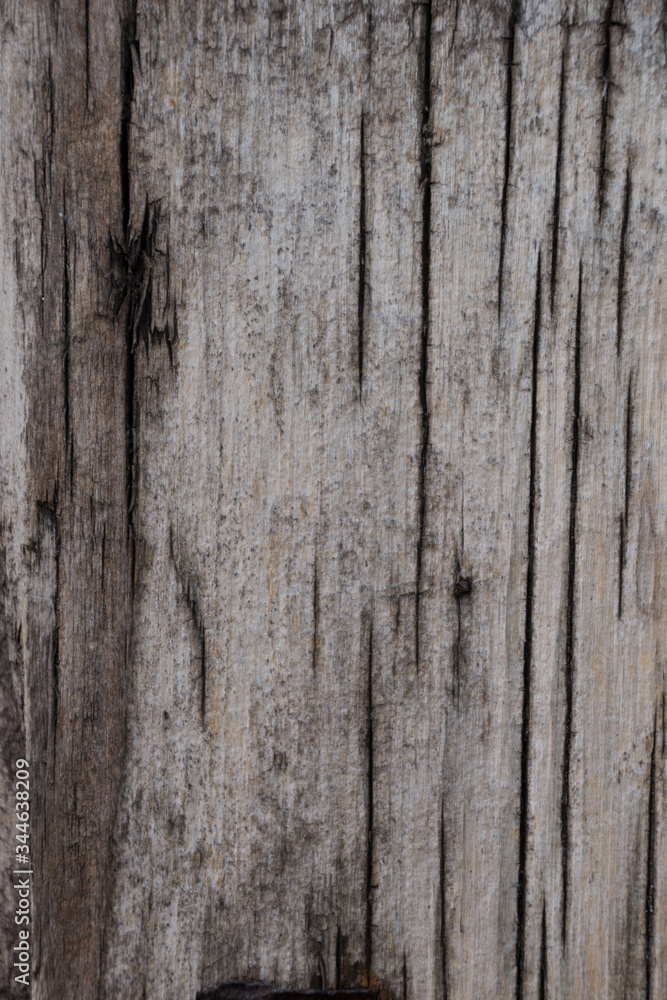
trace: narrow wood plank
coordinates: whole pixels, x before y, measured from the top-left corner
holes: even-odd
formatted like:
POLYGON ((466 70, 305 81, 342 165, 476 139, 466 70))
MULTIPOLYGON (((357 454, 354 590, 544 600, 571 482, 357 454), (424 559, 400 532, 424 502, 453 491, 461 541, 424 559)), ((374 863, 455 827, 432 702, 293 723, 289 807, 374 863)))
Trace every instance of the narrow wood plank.
POLYGON ((426 614, 429 657, 445 720, 442 746, 440 911, 438 915, 441 982, 434 985, 434 996, 524 995, 526 926, 529 918, 526 870, 530 812, 527 768, 530 750, 534 563, 536 536, 536 424, 539 418, 536 384, 541 366, 540 333, 547 299, 548 245, 559 92, 557 11, 514 2, 501 7, 479 4, 461 9, 438 48, 438 89, 434 104, 433 195, 433 319, 429 393, 433 432, 429 471, 429 595, 426 614), (460 577, 470 581, 470 592, 456 584, 460 577))
POLYGON ((76 983, 81 996, 98 995, 110 883, 111 837, 123 760, 128 622, 129 558, 127 523, 125 415, 125 315, 130 300, 113 296, 109 231, 121 232, 121 188, 118 154, 120 21, 115 4, 99 11, 93 32, 75 4, 50 7, 30 4, 8 10, 7 32, 15 47, 11 57, 30 109, 19 143, 33 167, 15 178, 16 247, 22 263, 16 318, 26 315, 21 375, 27 396, 23 414, 17 413, 25 439, 25 504, 15 543, 23 554, 22 658, 25 665, 26 755, 33 765, 32 843, 34 868, 33 997, 66 996, 76 983))
POLYGON ((354 986, 365 979, 367 827, 367 594, 364 548, 373 538, 364 531, 363 467, 358 464, 359 402, 358 338, 361 129, 366 61, 364 13, 317 4, 263 4, 251 9, 171 3, 166 8, 138 9, 131 148, 131 228, 138 234, 147 218, 151 233, 152 309, 136 350, 138 419, 134 673, 128 777, 118 828, 117 878, 106 986, 109 997, 128 986, 127 954, 137 955, 128 972, 132 992, 185 997, 223 978, 262 979, 282 986, 354 986))

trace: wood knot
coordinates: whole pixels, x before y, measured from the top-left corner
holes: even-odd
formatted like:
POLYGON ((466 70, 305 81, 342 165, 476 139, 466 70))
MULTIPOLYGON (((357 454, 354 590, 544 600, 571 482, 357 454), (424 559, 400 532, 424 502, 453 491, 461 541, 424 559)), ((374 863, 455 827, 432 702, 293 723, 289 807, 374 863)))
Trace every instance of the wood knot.
POLYGON ((458 598, 469 595, 472 591, 472 582, 471 578, 462 576, 460 573, 457 577, 454 587, 454 596, 458 598))

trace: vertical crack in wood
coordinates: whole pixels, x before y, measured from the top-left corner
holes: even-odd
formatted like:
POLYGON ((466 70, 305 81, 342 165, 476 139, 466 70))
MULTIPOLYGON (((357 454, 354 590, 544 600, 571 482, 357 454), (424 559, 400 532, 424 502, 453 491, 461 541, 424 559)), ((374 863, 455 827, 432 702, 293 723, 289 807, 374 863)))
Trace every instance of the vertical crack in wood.
POLYGON ((618 271, 617 284, 617 336, 616 345, 617 355, 620 355, 622 343, 625 277, 626 263, 626 241, 630 210, 631 192, 631 174, 630 165, 628 164, 626 171, 621 229, 620 234, 618 271))
MULTIPOLYGON (((455 43, 458 28, 459 16, 460 0, 454 0, 454 5, 455 9, 454 14, 454 22, 450 41, 447 53, 447 59, 451 56, 455 43)), ((450 1, 450 7, 451 5, 451 0, 450 1)))
POLYGON ((461 657, 461 599, 458 595, 456 598, 457 604, 457 633, 455 643, 453 668, 454 666, 454 678, 456 699, 457 709, 460 704, 460 669, 461 665, 460 661, 461 657))
POLYGON ((359 239, 358 288, 358 365, 359 397, 361 401, 363 382, 364 348, 365 283, 366 279, 366 189, 365 166, 365 132, 364 113, 362 109, 360 129, 360 186, 359 209, 359 239))
POLYGON ((313 673, 317 672, 319 661, 319 636, 320 602, 317 548, 315 551, 313 573, 313 600, 312 604, 313 624, 313 637, 312 660, 311 662, 313 673))
POLYGON ((335 989, 337 990, 341 989, 341 977, 342 955, 342 938, 340 924, 337 922, 335 959, 335 989))
POLYGON ((105 570, 106 548, 106 522, 104 522, 102 530, 102 534, 100 555, 101 563, 101 588, 104 592, 105 584, 105 570))
POLYGON ((319 989, 325 991, 327 990, 327 984, 328 980, 327 975, 326 964, 324 958, 320 950, 317 955, 318 968, 317 977, 319 980, 319 989))
MULTIPOLYGON (((457 608, 457 631, 454 643, 452 664, 453 684, 453 691, 458 709, 460 702, 461 644, 461 597, 455 585, 454 592, 457 608)), ((455 581, 458 581, 461 569, 458 556, 455 563, 455 581)))
POLYGON ((440 933, 440 949, 442 992, 442 1000, 448 1000, 448 959, 446 913, 446 847, 444 813, 444 802, 441 800, 441 806, 439 840, 439 911, 440 933))
MULTIPOLYGON (((48 105, 48 132, 46 136, 43 172, 43 194, 50 193, 52 188, 52 171, 55 142, 56 123, 55 118, 55 86, 51 52, 49 52, 46 71, 47 75, 48 105)), ((43 246, 42 264, 43 270, 46 265, 46 247, 43 246)), ((42 270, 42 278, 45 276, 42 270)))
POLYGON ((547 960, 547 939, 546 916, 546 909, 545 900, 543 899, 540 954, 539 973, 539 1000, 546 1000, 547 994, 548 975, 547 960))
POLYGON ((624 509, 619 518, 619 579, 618 602, 618 618, 622 619, 623 611, 624 571, 626 560, 627 539, 631 493, 631 478, 632 472, 631 465, 632 443, 632 371, 629 376, 626 405, 625 426, 625 469, 624 492, 624 509))
POLYGON ((367 840, 366 863, 366 904, 365 927, 365 968, 367 984, 371 983, 372 949, 373 891, 372 879, 373 873, 374 839, 374 743, 373 718, 373 621, 370 621, 367 672, 367 840))
POLYGON ((608 114, 609 94, 611 80, 611 29, 614 0, 608 0, 603 26, 602 67, 602 88, 600 124, 600 142, 598 180, 598 211, 601 218, 603 208, 606 182, 607 125, 608 114))
POLYGON ((426 476, 430 429, 427 388, 429 334, 430 320, 430 229, 431 207, 431 149, 430 126, 431 96, 431 44, 432 2, 423 3, 422 80, 422 101, 420 167, 420 176, 422 196, 421 344, 419 379, 419 395, 421 419, 418 493, 419 511, 419 528, 417 548, 415 603, 415 664, 418 673, 420 665, 420 611, 426 504, 426 476))
POLYGON ((66 196, 63 190, 63 266, 62 289, 63 339, 63 382, 64 404, 65 450, 70 492, 73 486, 74 462, 70 407, 70 357, 71 311, 70 266, 69 237, 66 196))
POLYGON ((614 0, 608 0, 602 25, 603 35, 601 76, 602 82, 601 108, 600 119, 600 139, 599 162, 597 188, 598 206, 598 214, 601 219, 604 205, 608 169, 606 165, 607 151, 610 91, 613 85, 611 60, 612 40, 612 27, 625 29, 628 25, 613 19, 614 0))
POLYGON ((407 960, 405 951, 403 952, 402 975, 402 1000, 407 1000, 408 993, 407 976, 407 960))
POLYGON ((507 46, 507 65, 505 107, 506 112, 505 129, 504 168, 501 202, 501 227, 498 276, 498 321, 500 322, 502 311, 502 303, 504 268, 507 226, 507 207, 509 180, 511 169, 511 136, 513 116, 513 76, 515 41, 515 37, 519 14, 519 0, 512 0, 508 27, 507 46))
POLYGON ((192 575, 184 570, 177 557, 175 549, 173 527, 169 525, 169 556, 174 569, 179 586, 180 593, 188 608, 195 635, 196 642, 199 648, 200 668, 200 713, 202 725, 206 724, 207 665, 206 654, 206 631, 199 583, 192 575))
POLYGON ((647 865, 645 907, 645 1000, 651 1000, 653 940, 654 932, 655 880, 655 837, 656 831, 655 778, 655 761, 657 726, 657 712, 654 712, 654 721, 650 771, 647 834, 647 865))
POLYGON ((575 329, 574 370, 574 394, 573 405, 571 471, 568 549, 567 615, 566 626, 565 675, 566 710, 565 715, 562 781, 560 812, 562 864, 562 922, 561 931, 563 948, 566 944, 569 883, 569 807, 574 678, 574 628, 575 620, 574 609, 576 562, 576 527, 579 449, 581 378, 582 273, 582 262, 580 259, 575 329))
POLYGON ((532 384, 530 430, 530 461, 527 550, 528 556, 526 580, 524 654, 523 659, 523 684, 521 750, 519 849, 517 900, 516 980, 516 1000, 523 1000, 525 949, 526 893, 526 866, 528 842, 529 808, 529 767, 530 745, 531 681, 533 632, 533 612, 535 565, 535 521, 537 453, 537 399, 541 312, 541 250, 537 262, 532 353, 532 384))
MULTIPOLYGON (((119 151, 119 159, 123 238, 127 254, 130 246, 131 188, 129 160, 132 107, 134 92, 133 46, 135 46, 137 9, 135 0, 130 6, 129 16, 122 20, 121 43, 121 105, 119 151)), ((134 349, 135 337, 132 302, 128 301, 126 306, 125 383, 126 492, 127 526, 130 551, 130 579, 132 596, 134 592, 136 562, 136 541, 133 511, 135 499, 134 495, 138 424, 136 372, 134 349)))
POLYGON ((52 719, 53 733, 52 756, 54 781, 56 774, 56 762, 57 740, 59 719, 60 683, 60 643, 61 621, 61 590, 62 578, 61 547, 62 543, 58 510, 58 482, 56 480, 52 505, 46 504, 41 504, 42 509, 47 513, 52 523, 54 539, 55 555, 54 627, 51 680, 52 684, 52 719))
POLYGON ((614 0, 609 0, 603 23, 604 41, 602 47, 602 105, 600 111, 600 158, 598 170, 598 213, 601 217, 604 200, 607 154, 607 116, 609 112, 609 91, 611 68, 611 17, 614 6, 614 0))
POLYGON ((550 310, 553 314, 557 277, 557 270, 560 216, 561 180, 564 128, 566 81, 566 59, 568 50, 569 32, 569 24, 566 28, 565 43, 561 58, 561 70, 557 132, 557 146, 555 172, 554 197, 552 217, 552 241, 551 264, 550 297, 550 310))
POLYGON ((126 242, 128 241, 131 212, 131 189, 129 159, 129 150, 131 137, 132 111, 135 83, 132 51, 136 44, 137 10, 137 0, 131 0, 128 15, 122 20, 121 35, 121 108, 119 142, 119 157, 123 231, 126 242))
POLYGON ((90 0, 85 0, 85 84, 86 106, 88 109, 89 101, 90 77, 90 0))

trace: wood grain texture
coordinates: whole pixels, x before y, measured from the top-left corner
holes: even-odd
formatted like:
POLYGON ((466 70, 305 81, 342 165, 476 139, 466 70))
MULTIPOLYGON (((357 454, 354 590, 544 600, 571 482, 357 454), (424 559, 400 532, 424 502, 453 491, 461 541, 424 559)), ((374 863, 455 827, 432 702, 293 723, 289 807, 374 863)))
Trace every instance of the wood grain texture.
MULTIPOLYGON (((666 14, 658 0, 349 0, 160 0, 60 0, 59 4, 2 3, 2 235, 0 527, 0 858, 6 871, 12 858, 12 761, 25 752, 33 768, 35 1000, 191 997, 221 981, 266 982, 281 990, 376 989, 382 998, 659 998, 667 987, 667 833, 665 829, 667 441, 666 14)), ((24 997, 12 979, 13 896, 5 883, 0 891, 0 997, 24 997)))

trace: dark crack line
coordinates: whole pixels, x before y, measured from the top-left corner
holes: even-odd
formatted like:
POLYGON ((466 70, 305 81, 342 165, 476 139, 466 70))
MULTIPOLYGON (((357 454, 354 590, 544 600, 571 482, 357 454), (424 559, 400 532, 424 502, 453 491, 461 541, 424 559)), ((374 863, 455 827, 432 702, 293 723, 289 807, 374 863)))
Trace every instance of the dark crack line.
POLYGON ((60 684, 60 639, 62 610, 61 603, 62 570, 61 535, 58 511, 58 483, 56 482, 52 512, 55 540, 55 576, 54 615, 55 622, 52 664, 52 708, 53 730, 53 754, 54 776, 59 718, 60 684))
POLYGON ((627 539, 628 532, 632 479, 631 457, 632 453, 632 371, 629 376, 626 405, 625 426, 625 469, 624 492, 624 509, 619 519, 619 580, 618 603, 618 618, 621 620, 623 613, 624 572, 626 561, 627 539))
POLYGON ((415 603, 415 665, 418 672, 420 664, 420 611, 426 507, 426 488, 427 460, 430 432, 427 387, 430 316, 430 230, 431 208, 431 148, 430 125, 431 97, 431 41, 432 7, 431 0, 421 6, 424 12, 422 62, 422 106, 421 129, 420 172, 422 196, 422 263, 421 286, 421 341, 419 383, 419 396, 421 419, 421 440, 418 477, 419 527, 417 553, 415 603))
POLYGON ((575 331, 574 368, 574 394, 573 405, 571 471, 568 547, 567 617, 566 628, 565 673, 566 704, 561 801, 560 805, 563 897, 561 930, 563 947, 566 943, 569 884, 569 828, 570 778, 574 677, 574 650, 576 550, 576 528, 579 450, 581 384, 582 273, 582 263, 580 259, 575 331))
POLYGON ((89 102, 90 78, 90 0, 85 0, 85 67, 86 79, 85 83, 86 105, 88 108, 89 102))
POLYGON ((450 42, 448 47, 447 56, 448 60, 454 48, 458 28, 460 0, 454 0, 455 11, 454 14, 454 22, 450 42))
MULTIPOLYGON (((132 596, 134 592, 136 564, 136 542, 133 510, 134 503, 138 425, 136 371, 134 347, 135 337, 132 302, 128 301, 126 309, 125 352, 125 431, 126 453, 126 502, 128 541, 130 548, 130 583, 132 596)), ((119 159, 123 240, 127 253, 131 242, 130 226, 131 212, 131 187, 129 162, 131 123, 134 88, 133 48, 135 44, 136 28, 136 2, 130 7, 130 16, 122 21, 121 70, 121 101, 119 159)))
POLYGON ((340 924, 337 924, 335 960, 335 986, 336 990, 340 990, 341 988, 342 953, 342 937, 340 924))
POLYGON ((547 939, 546 916, 546 909, 545 900, 543 900, 541 935, 540 960, 539 971, 539 1000, 546 1000, 547 994, 548 975, 547 956, 547 939))
POLYGON ((363 383, 364 361, 364 329, 365 307, 366 273, 366 187, 365 164, 365 131, 364 114, 362 110, 360 130, 360 182, 359 219, 358 306, 358 364, 359 396, 361 401, 363 383))
POLYGON ((609 0, 602 25, 603 31, 602 60, 601 74, 602 86, 600 124, 600 139, 598 181, 598 211, 600 219, 603 213, 607 176, 607 150, 610 90, 613 85, 612 74, 612 27, 626 29, 626 24, 613 20, 613 9, 615 0, 609 0))
POLYGON ((557 279, 557 269, 560 223, 561 178, 564 131, 566 80, 566 60, 568 48, 569 30, 566 30, 566 43, 562 52, 557 133, 557 147, 555 173, 554 196, 552 219, 552 244, 550 294, 550 309, 553 314, 557 279))
POLYGON ((655 883, 655 845, 656 823, 655 765, 657 726, 657 713, 654 713, 654 723, 650 770, 647 834, 647 866, 645 908, 645 996, 646 1000, 651 1000, 653 943, 654 933, 655 883))
POLYGON ((137 9, 136 0, 130 5, 129 16, 122 21, 121 66, 121 107, 119 149, 122 215, 123 231, 126 243, 129 241, 129 235, 131 212, 131 190, 129 160, 132 120, 132 104, 134 99, 135 81, 134 76, 133 51, 136 47, 137 9))
POLYGON ((611 63, 611 25, 614 0, 609 0, 607 7, 603 24, 604 41, 602 59, 602 87, 601 110, 600 143, 598 181, 598 211, 601 218, 604 201, 606 174, 607 126, 611 63))
POLYGON ((519 848, 518 886, 517 890, 516 991, 516 1000, 523 1000, 524 968, 525 958, 526 888, 527 875, 526 871, 529 825, 529 775, 532 649, 533 643, 533 613, 535 566, 535 524, 537 461, 537 399, 541 312, 541 251, 537 263, 532 354, 532 383, 530 437, 530 465, 527 548, 528 554, 526 581, 524 651, 523 662, 523 685, 521 751, 519 848))
POLYGON ((63 267, 62 290, 63 330, 63 374, 66 465, 68 472, 70 491, 72 490, 74 469, 73 450, 73 442, 71 426, 70 397, 70 352, 71 330, 71 304, 69 235, 66 198, 63 191, 63 267))
POLYGON ((367 985, 371 983, 372 953, 373 887, 372 881, 373 873, 374 841, 374 740, 373 717, 373 625, 371 621, 369 633, 367 676, 367 839, 366 862, 366 904, 365 927, 365 966, 367 985))
POLYGON ((629 163, 626 169, 622 220, 620 236, 617 287, 617 339, 616 343, 617 355, 620 355, 622 343, 626 262, 626 243, 631 201, 631 173, 629 163))
POLYGON ((460 684, 461 638, 461 598, 456 596, 457 608, 457 632, 454 647, 453 666, 454 684, 457 709, 460 703, 460 684))
POLYGON ((181 595, 187 606, 199 648, 200 666, 200 715, 203 726, 206 721, 207 671, 206 644, 206 631, 199 585, 189 573, 183 571, 176 556, 174 541, 173 529, 170 524, 169 531, 169 556, 175 572, 181 595))
POLYGON ((512 163, 512 154, 511 137, 513 118, 513 76, 515 41, 516 27, 518 22, 519 8, 519 0, 512 0, 508 30, 506 94, 506 106, 504 168, 501 204, 501 227, 498 276, 498 321, 500 322, 502 311, 502 300, 507 228, 507 209, 509 182, 512 163))
POLYGON ((440 956, 441 962, 442 996, 443 1000, 448 1000, 448 959, 446 913, 446 847, 444 813, 444 802, 441 802, 439 849, 439 910, 440 932, 440 956))
POLYGON ((319 661, 319 630, 320 608, 319 578, 318 571, 318 557, 316 550, 314 559, 313 580, 313 633, 312 666, 313 673, 317 672, 319 661))

